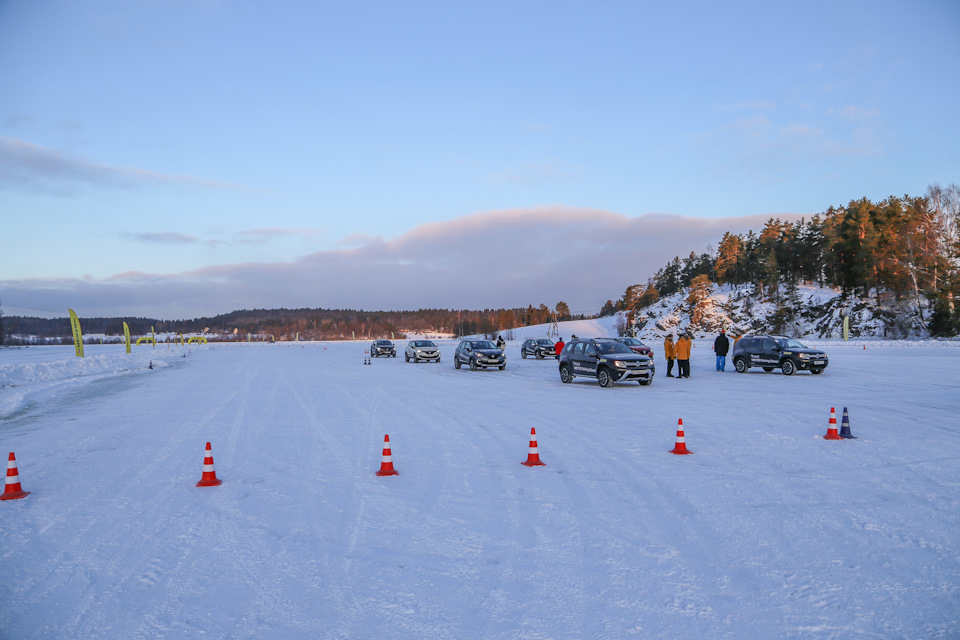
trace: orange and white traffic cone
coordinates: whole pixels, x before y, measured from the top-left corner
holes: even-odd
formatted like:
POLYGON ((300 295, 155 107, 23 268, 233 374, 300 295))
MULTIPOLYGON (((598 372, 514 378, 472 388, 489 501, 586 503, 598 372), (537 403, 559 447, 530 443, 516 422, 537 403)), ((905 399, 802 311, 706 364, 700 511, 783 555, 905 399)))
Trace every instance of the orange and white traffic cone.
POLYGON ((835 408, 831 406, 828 427, 828 431, 824 438, 830 440, 840 440, 842 439, 838 433, 835 408))
POLYGON ((392 460, 392 453, 390 445, 389 435, 385 435, 384 444, 382 454, 382 461, 380 470, 375 474, 378 476, 384 476, 399 475, 397 471, 394 468, 392 460))
POLYGON ((676 439, 675 448, 669 452, 677 455, 692 454, 692 452, 687 449, 685 442, 685 436, 682 419, 678 419, 678 427, 676 435, 676 439))
POLYGON ((0 495, 0 500, 10 500, 23 498, 30 493, 22 490, 14 453, 10 451, 8 462, 5 489, 2 495, 0 495))
POLYGON ((539 459, 538 446, 535 428, 531 428, 531 430, 527 460, 521 463, 522 464, 529 467, 536 466, 547 466, 539 459))
POLYGON ((197 487, 214 486, 219 486, 222 482, 216 475, 212 456, 211 443, 207 442, 205 447, 204 458, 203 471, 201 480, 196 485, 197 487))

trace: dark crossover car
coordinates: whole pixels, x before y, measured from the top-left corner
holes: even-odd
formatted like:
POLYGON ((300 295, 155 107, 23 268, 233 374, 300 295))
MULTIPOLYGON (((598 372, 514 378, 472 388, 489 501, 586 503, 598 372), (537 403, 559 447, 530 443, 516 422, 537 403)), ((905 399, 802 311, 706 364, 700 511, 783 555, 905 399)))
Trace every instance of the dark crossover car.
POLYGON ((635 352, 626 345, 614 339, 598 338, 594 339, 576 339, 566 344, 559 358, 559 370, 561 382, 570 383, 575 376, 586 376, 596 378, 601 387, 608 387, 617 382, 638 381, 640 385, 648 386, 654 381, 655 365, 651 358, 635 352))
POLYGON ((416 363, 422 360, 440 362, 440 351, 438 346, 430 340, 412 340, 407 343, 405 350, 405 361, 409 363, 411 359, 416 363))
POLYGON ((396 347, 392 341, 388 340, 374 340, 371 346, 370 351, 371 357, 378 357, 383 356, 392 357, 396 357, 396 347))
POLYGON ((521 346, 521 357, 525 359, 529 355, 533 355, 538 359, 542 359, 546 357, 553 358, 557 356, 555 349, 555 343, 548 339, 535 339, 531 338, 524 341, 521 346))
POLYGON ((770 372, 779 367, 785 375, 791 375, 797 371, 807 370, 814 374, 821 374, 828 365, 828 356, 822 351, 809 348, 793 338, 770 335, 741 337, 733 347, 732 358, 736 370, 741 373, 745 373, 752 367, 761 367, 765 371, 770 372))
POLYGON ((467 364, 472 371, 479 368, 496 367, 504 371, 506 364, 506 358, 503 351, 490 340, 462 340, 457 347, 454 356, 454 367, 459 370, 463 364, 467 364))
POLYGON ((646 345, 640 340, 634 337, 619 337, 621 338, 614 338, 626 345, 636 352, 647 356, 653 359, 653 352, 651 348, 646 345))

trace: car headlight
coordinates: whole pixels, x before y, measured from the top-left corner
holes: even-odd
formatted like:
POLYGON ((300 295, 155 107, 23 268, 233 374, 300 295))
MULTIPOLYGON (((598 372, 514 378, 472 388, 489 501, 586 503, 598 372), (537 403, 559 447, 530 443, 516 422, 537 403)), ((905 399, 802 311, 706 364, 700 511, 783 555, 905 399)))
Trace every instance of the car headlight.
POLYGON ((799 358, 803 360, 809 360, 812 356, 809 354, 805 353, 802 353, 798 354, 799 358))
POLYGON ((613 360, 613 366, 618 368, 622 368, 626 367, 624 362, 619 360, 615 360, 614 362, 613 360))

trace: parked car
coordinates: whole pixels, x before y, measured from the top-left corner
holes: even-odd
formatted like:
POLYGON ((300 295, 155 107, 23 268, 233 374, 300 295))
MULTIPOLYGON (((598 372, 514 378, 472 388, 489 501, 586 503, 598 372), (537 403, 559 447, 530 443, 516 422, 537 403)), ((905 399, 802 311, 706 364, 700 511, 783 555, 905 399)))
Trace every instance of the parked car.
POLYGON ((374 340, 371 346, 370 351, 371 357, 378 357, 383 356, 392 357, 396 357, 396 346, 391 340, 374 340))
POLYGON ((653 359, 653 353, 652 349, 637 338, 633 337, 621 337, 616 339, 629 347, 634 351, 647 356, 653 359))
POLYGON ((614 339, 598 338, 594 339, 576 339, 566 344, 560 356, 559 369, 561 382, 570 383, 577 376, 595 377, 601 387, 608 387, 617 382, 637 381, 641 385, 646 386, 652 384, 655 373, 655 366, 653 358, 634 352, 630 347, 614 339))
POLYGON ((454 356, 454 367, 459 370, 463 364, 467 364, 472 371, 481 368, 496 367, 501 370, 505 370, 506 362, 506 357, 503 351, 497 348, 491 340, 462 340, 457 347, 454 356))
POLYGON ((783 374, 791 375, 797 371, 807 370, 816 375, 821 374, 828 365, 829 361, 826 353, 820 350, 809 348, 793 338, 774 335, 744 336, 735 343, 732 353, 733 364, 738 372, 745 373, 752 367, 761 367, 765 372, 770 372, 777 368, 781 369, 783 374))
POLYGON ((528 355, 533 355, 538 359, 542 359, 546 357, 552 358, 556 358, 555 343, 548 339, 535 339, 531 338, 524 341, 521 346, 521 356, 524 360, 528 355))
POLYGON ((405 361, 409 363, 412 359, 416 363, 422 360, 440 362, 440 351, 438 346, 430 340, 413 340, 408 342, 405 348, 405 361))

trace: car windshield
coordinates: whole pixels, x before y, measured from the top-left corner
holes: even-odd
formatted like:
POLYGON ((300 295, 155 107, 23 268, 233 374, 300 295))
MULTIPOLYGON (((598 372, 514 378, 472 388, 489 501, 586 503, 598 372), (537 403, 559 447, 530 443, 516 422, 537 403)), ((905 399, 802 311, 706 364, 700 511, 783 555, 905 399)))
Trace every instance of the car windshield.
POLYGON ((609 342, 598 342, 597 344, 600 354, 616 354, 620 353, 629 354, 634 353, 625 344, 618 342, 613 341, 609 342))
POLYGON ((437 346, 431 341, 427 340, 423 340, 419 341, 414 341, 413 344, 414 347, 433 347, 437 346))
POLYGON ((624 344, 632 346, 643 346, 643 344, 638 338, 628 337, 621 340, 624 344))
POLYGON ((537 340, 538 345, 553 346, 554 343, 551 340, 547 339, 541 339, 537 340))
POLYGON ((497 349, 496 345, 491 341, 487 340, 481 341, 474 341, 470 343, 473 349, 497 349))
POLYGON ((806 349, 807 347, 803 344, 796 340, 791 338, 786 338, 782 339, 778 339, 778 342, 782 348, 801 349, 806 349))

